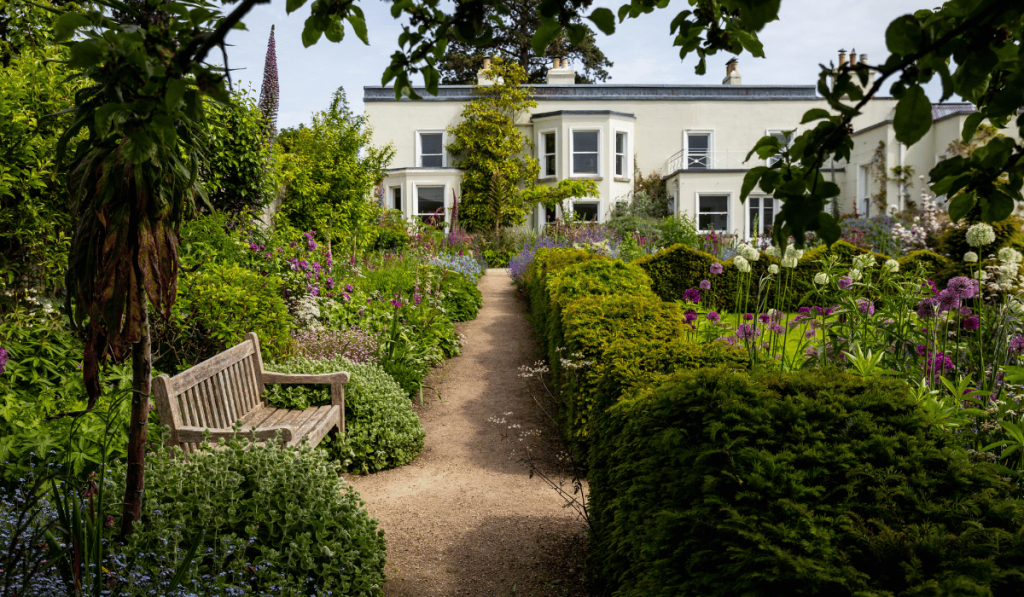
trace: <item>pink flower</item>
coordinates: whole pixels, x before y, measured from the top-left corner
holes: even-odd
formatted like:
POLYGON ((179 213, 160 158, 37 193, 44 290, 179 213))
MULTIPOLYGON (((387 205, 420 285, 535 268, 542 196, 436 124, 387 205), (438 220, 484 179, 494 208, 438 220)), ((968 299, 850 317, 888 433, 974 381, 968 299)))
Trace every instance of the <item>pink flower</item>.
POLYGON ((710 290, 711 288, 711 284, 709 280, 702 280, 699 284, 699 288, 702 290, 710 290))
POLYGON ((711 264, 710 269, 710 273, 715 274, 721 274, 723 271, 723 267, 721 263, 716 262, 711 264))

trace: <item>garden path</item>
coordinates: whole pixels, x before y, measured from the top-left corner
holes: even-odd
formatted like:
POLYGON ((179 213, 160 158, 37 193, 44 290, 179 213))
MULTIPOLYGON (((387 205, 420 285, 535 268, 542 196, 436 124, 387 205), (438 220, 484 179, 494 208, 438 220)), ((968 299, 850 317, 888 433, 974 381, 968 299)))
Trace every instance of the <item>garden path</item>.
POLYGON ((546 394, 538 380, 519 377, 519 366, 535 363, 538 352, 524 304, 511 284, 506 270, 490 269, 479 283, 485 303, 476 320, 456 325, 467 340, 461 354, 428 376, 427 384, 439 390, 441 400, 426 390, 424 407, 415 406, 426 432, 425 449, 415 461, 404 467, 367 476, 346 477, 360 493, 371 516, 378 518, 388 544, 386 597, 579 595, 585 526, 550 485, 530 473, 522 459, 529 445, 542 471, 556 470, 560 445, 551 424, 534 398, 546 394), (541 433, 520 438, 521 433, 541 429, 541 433), (506 419, 502 426, 488 419, 506 419))

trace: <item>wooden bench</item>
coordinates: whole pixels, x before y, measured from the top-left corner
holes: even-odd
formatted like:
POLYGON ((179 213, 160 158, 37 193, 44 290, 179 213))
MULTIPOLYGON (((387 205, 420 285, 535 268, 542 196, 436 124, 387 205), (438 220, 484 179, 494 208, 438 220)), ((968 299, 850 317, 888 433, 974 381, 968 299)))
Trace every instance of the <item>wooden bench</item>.
POLYGON ((242 343, 175 376, 159 375, 153 381, 153 393, 161 423, 171 428, 168 446, 178 445, 187 453, 197 450, 208 430, 211 441, 234 436, 233 425, 241 420, 243 434, 249 435, 254 427, 257 441, 271 441, 280 430, 280 441, 285 445, 296 446, 307 436, 311 445, 316 445, 334 428, 345 434, 344 385, 350 380, 347 372, 312 375, 275 373, 264 371, 258 336, 251 331, 242 343), (332 404, 300 410, 279 409, 270 406, 263 396, 265 384, 330 384, 332 404))

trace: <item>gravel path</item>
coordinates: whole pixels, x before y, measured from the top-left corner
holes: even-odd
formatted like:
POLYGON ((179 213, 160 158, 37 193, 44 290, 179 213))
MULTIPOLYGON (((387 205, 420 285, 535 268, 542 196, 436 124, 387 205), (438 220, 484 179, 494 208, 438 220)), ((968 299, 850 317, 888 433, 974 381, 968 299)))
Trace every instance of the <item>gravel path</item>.
POLYGON ((427 390, 423 407, 415 405, 427 434, 421 456, 407 466, 367 476, 348 477, 384 530, 388 547, 386 597, 476 595, 489 597, 579 595, 586 527, 550 485, 530 473, 523 461, 528 446, 541 471, 556 471, 560 447, 550 423, 533 397, 546 394, 537 380, 519 377, 519 367, 538 360, 532 327, 505 269, 489 269, 479 284, 485 301, 477 319, 456 326, 468 340, 460 355, 433 372, 426 382, 440 392, 440 400, 427 390))

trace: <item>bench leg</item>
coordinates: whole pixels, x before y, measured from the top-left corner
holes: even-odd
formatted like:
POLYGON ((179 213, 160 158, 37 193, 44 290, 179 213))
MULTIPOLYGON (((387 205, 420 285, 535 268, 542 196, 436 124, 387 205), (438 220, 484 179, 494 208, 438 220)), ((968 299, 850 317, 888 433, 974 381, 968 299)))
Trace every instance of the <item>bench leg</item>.
POLYGON ((344 391, 344 384, 339 383, 331 385, 331 391, 332 405, 336 406, 340 406, 339 413, 338 428, 341 434, 345 435, 346 429, 345 414, 344 391))

